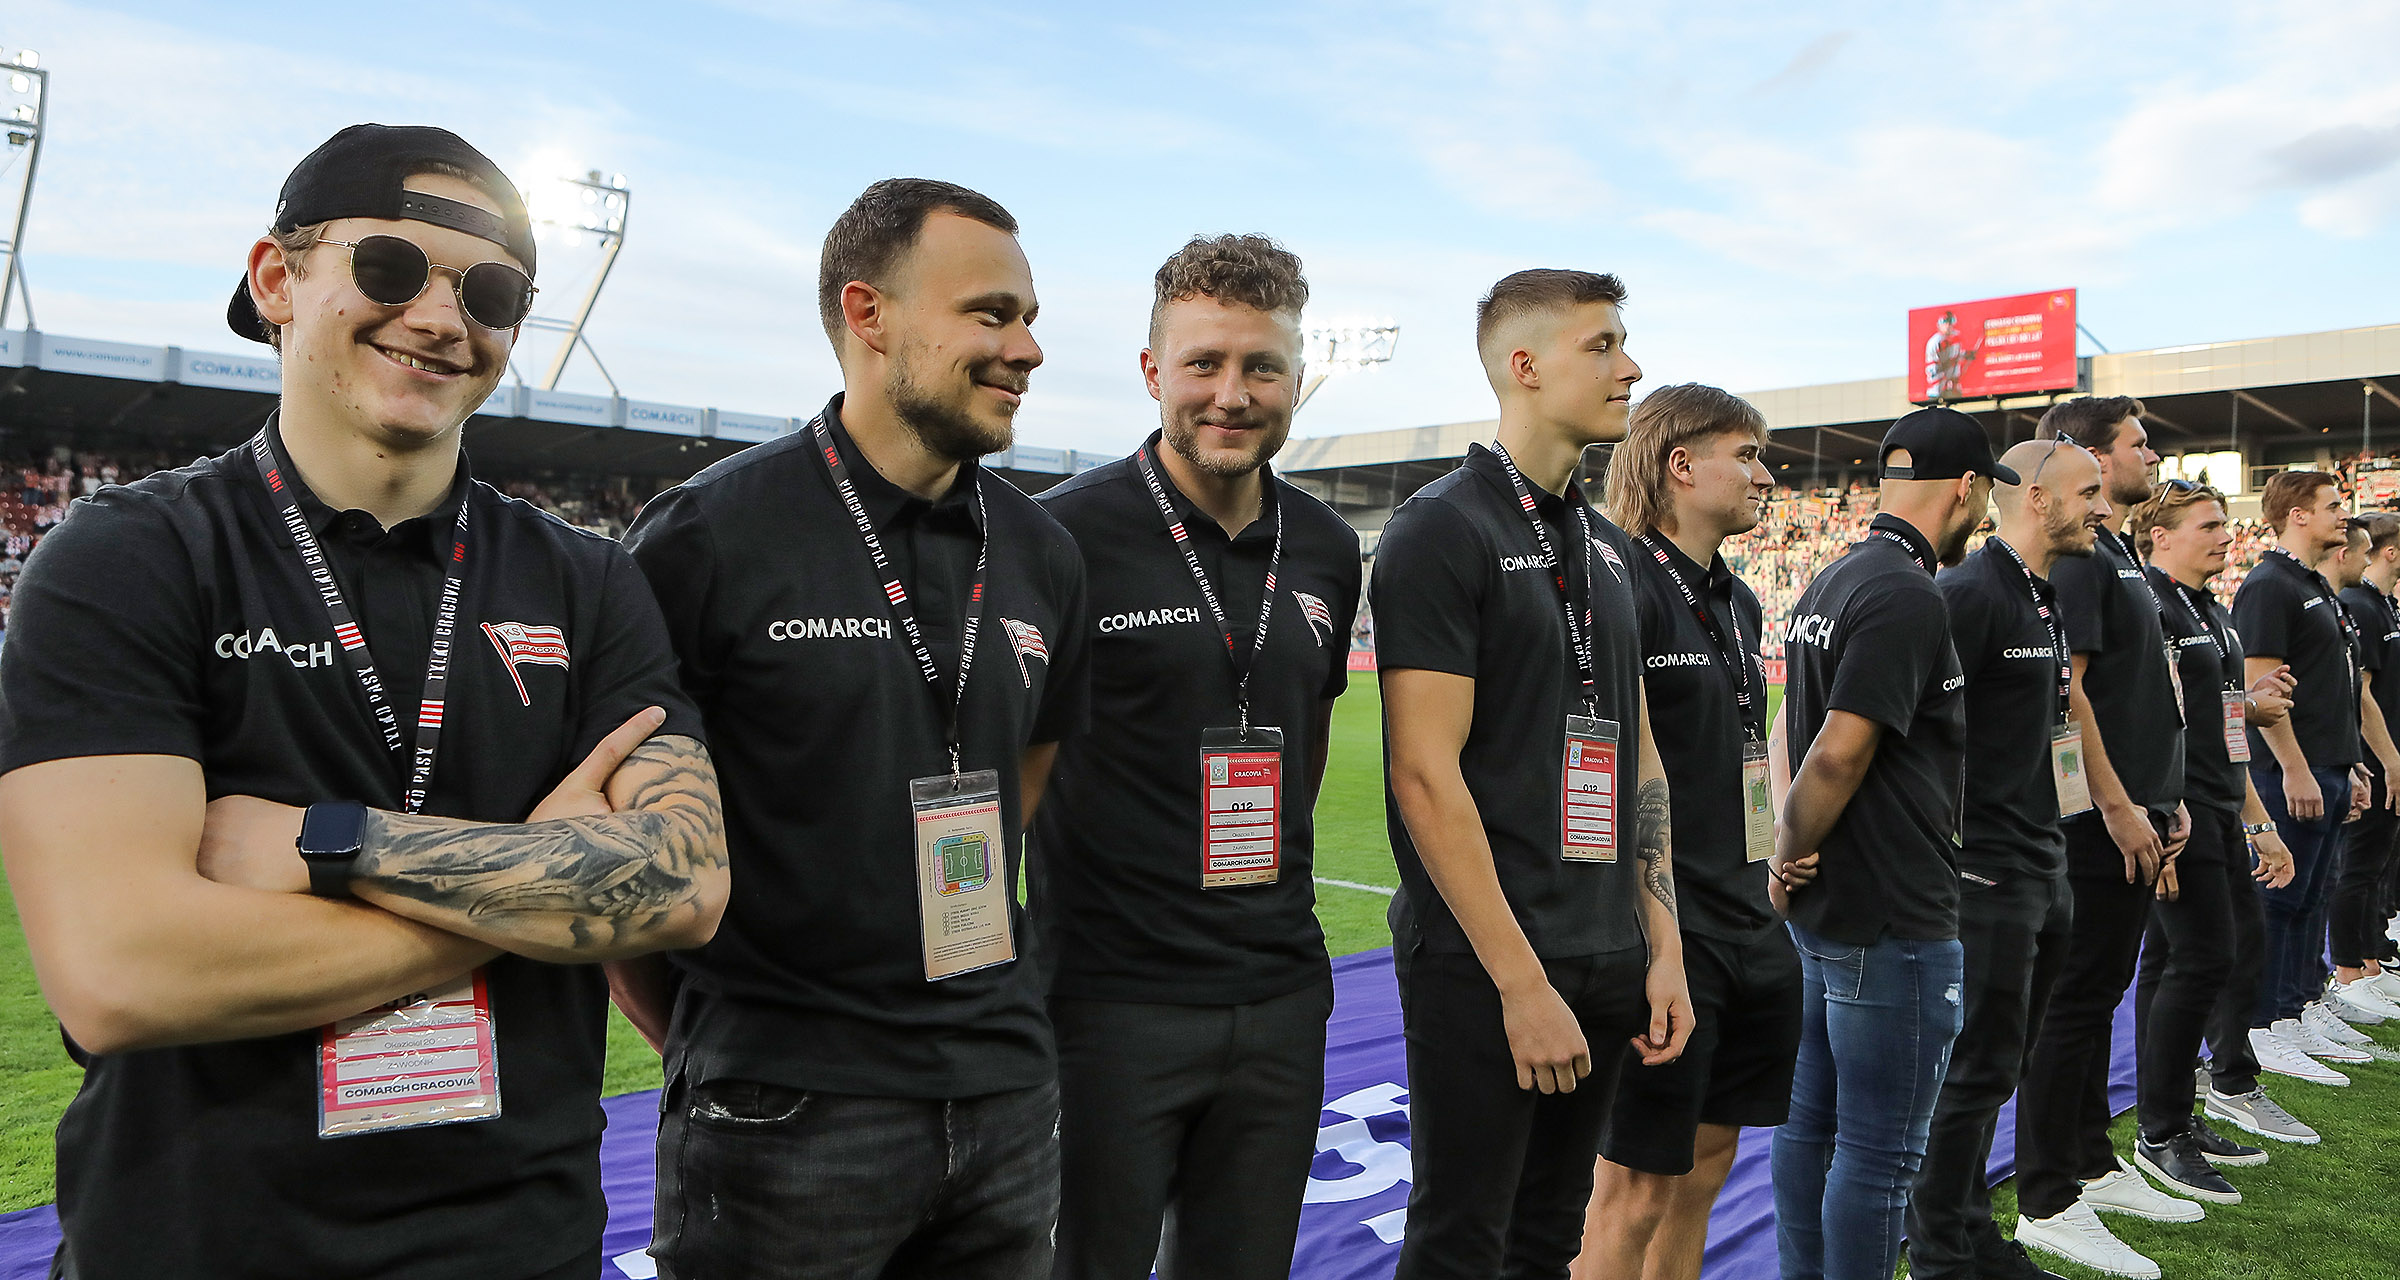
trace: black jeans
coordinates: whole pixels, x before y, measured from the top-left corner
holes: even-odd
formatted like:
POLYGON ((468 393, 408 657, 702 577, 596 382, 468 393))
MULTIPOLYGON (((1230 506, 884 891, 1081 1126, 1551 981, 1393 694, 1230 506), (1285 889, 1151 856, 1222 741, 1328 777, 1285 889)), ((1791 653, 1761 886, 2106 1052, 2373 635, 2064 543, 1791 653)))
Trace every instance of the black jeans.
POLYGON ((1497 990, 1474 954, 1418 951, 1401 968, 1410 1103, 1412 1178, 1405 1235, 1395 1279, 1563 1280, 1580 1246, 1595 1161, 1628 1038, 1647 1031, 1646 954, 1640 948, 1543 962, 1550 983, 1576 1016, 1592 1057, 1592 1071, 1572 1093, 1547 1094, 1518 1087, 1497 990))
POLYGON ((2400 817, 2385 807, 2386 785, 2378 765, 2367 766, 2374 783, 2370 808, 2356 823, 2348 824, 2342 864, 2329 903, 2331 959, 2337 967, 2362 968, 2366 959, 2382 957, 2391 943, 2386 933, 2391 912, 2385 909, 2388 874, 2392 864, 2395 838, 2400 836, 2400 817))
POLYGON ((2070 942, 2074 898, 2063 878, 2015 875, 1990 885, 1962 875, 1959 925, 1964 954, 1964 1019, 1933 1114, 1925 1152, 1911 1189, 1906 1221, 1910 1274, 1922 1280, 1974 1276, 1974 1259, 2000 1246, 1985 1176, 1999 1112, 2025 1072, 2032 1029, 2041 1025, 2070 942))
POLYGON ((1146 1280, 1155 1262, 1160 1280, 1280 1280, 1288 1274, 1322 1111, 1326 1028, 1334 993, 1329 980, 1248 1005, 1218 1007, 1053 998, 1050 1008, 1060 1055, 1061 1204, 1054 1276, 1059 1280, 1146 1280))
POLYGON ((2194 808, 2191 839, 2177 862, 2178 897, 2156 902, 2146 936, 2136 994, 2139 1132, 2149 1141, 2160 1142, 2189 1129, 2193 1112, 2192 1073, 2201 1043, 2223 1012, 2239 1014, 2240 1058, 2232 1060, 2212 1043, 2217 1075, 2244 1092, 2255 1086, 2256 1065, 2247 1045, 2247 1011, 2254 1003, 2259 975, 2256 960, 2261 921, 2239 814, 2194 808), (2245 933, 2252 948, 2249 962, 2236 967, 2245 933))
POLYGON ((1047 1280, 1058 1205, 1058 1093, 1055 1083, 963 1100, 885 1098, 807 1091, 749 1081, 714 1081, 688 1087, 680 1079, 670 1089, 660 1128, 653 1253, 664 1280, 1047 1280))
POLYGON ((2111 1116, 2106 1095, 2115 1011, 2132 981, 2154 891, 2150 885, 2125 883, 2122 856, 2096 811, 2062 822, 2068 848, 2069 881, 2073 894, 2073 921, 2067 953, 2019 1090, 2015 1132, 2021 1212, 2027 1216, 2046 1218, 2062 1212, 2078 1198, 2081 1180, 2098 1177, 2117 1168, 2108 1133, 2111 1116))

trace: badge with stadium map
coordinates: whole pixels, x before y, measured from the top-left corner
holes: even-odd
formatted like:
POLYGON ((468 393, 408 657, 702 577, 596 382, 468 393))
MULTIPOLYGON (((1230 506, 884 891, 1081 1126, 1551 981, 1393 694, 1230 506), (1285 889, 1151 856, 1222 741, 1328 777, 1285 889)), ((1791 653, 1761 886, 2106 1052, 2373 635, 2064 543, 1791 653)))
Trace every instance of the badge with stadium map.
POLYGON ((909 785, 914 821, 923 961, 927 981, 935 981, 1014 960, 1008 879, 997 772, 988 769, 912 780, 909 785))

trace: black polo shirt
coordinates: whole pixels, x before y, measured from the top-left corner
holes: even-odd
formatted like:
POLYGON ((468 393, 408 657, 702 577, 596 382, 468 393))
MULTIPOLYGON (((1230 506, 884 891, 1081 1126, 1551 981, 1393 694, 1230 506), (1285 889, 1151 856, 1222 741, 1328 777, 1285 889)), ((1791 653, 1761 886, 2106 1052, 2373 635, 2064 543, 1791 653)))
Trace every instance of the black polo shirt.
MULTIPOLYGON (((2262 556, 2237 591, 2232 614, 2249 656, 2273 658, 2289 665, 2296 684, 2289 720, 2300 748, 2313 769, 2346 767, 2365 759, 2359 728, 2358 660, 2345 624, 2347 617, 2324 577, 2277 548, 2262 556)), ((2281 767, 2256 728, 2250 730, 2253 766, 2281 767)))
POLYGON ((1877 515, 1866 537, 1816 576, 1795 605, 1787 630, 1785 712, 1790 766, 1795 778, 1831 710, 1851 712, 1883 726, 1875 755, 1860 786, 1822 843, 1818 877, 1791 897, 1792 921, 1828 941, 1867 946, 1887 935, 1918 941, 1956 938, 1958 895, 1957 863, 1965 744, 1964 678, 1951 640, 1945 602, 1932 577, 1933 548, 1913 526, 1891 515, 1877 515))
POLYGON ((2065 873, 2065 853, 2050 755, 2052 734, 2065 712, 2059 694, 2059 661, 2051 622, 2042 619, 2036 597, 2057 615, 2055 593, 2047 579, 2031 577, 1995 535, 1978 550, 1936 580, 1947 609, 1952 642, 1965 680, 1965 725, 1977 767, 1966 775, 1959 867, 1964 872, 1993 882, 2027 876, 2055 878, 2065 873))
POLYGON ((2164 616, 2169 637, 2177 651, 2186 712, 2186 805, 2227 815, 2240 813, 2246 797, 2244 766, 2231 762, 2223 737, 2223 691, 2246 689, 2243 638, 2233 624, 2231 614, 2210 590, 2186 588, 2154 566, 2147 570, 2150 583, 2169 604, 2164 616))
POLYGON ((1634 540, 1632 558, 1648 696, 1660 713, 1651 728, 1670 786, 1673 862, 1681 928, 1686 932, 1745 945, 1781 925, 1767 895, 1767 864, 1748 862, 1741 773, 1743 743, 1766 740, 1767 681, 1758 655, 1763 613, 1755 594, 1716 556, 1705 571, 1663 534, 1634 540), (1727 647, 1721 651, 1690 606, 1694 600, 1707 609, 1727 647), (1736 698, 1736 679, 1751 695, 1746 714, 1736 698))
POLYGON ((1093 728, 1063 745, 1033 836, 1033 901, 1056 996, 1157 1003, 1242 1004, 1330 981, 1323 934, 1314 912, 1312 867, 1318 720, 1323 704, 1347 688, 1348 638, 1361 587, 1359 538, 1333 509, 1265 470, 1276 514, 1253 520, 1234 538, 1179 491, 1159 458, 1160 432, 1144 448, 1234 633, 1233 656, 1250 670, 1251 724, 1283 729, 1282 864, 1274 884, 1201 889, 1201 730, 1238 725, 1234 660, 1134 458, 1123 459, 1053 486, 1038 501, 1077 539, 1088 575, 1093 728), (1280 517, 1283 548, 1264 652, 1252 666, 1262 592, 1280 517))
MULTIPOLYGON (((58 1130, 58 1210, 81 1275, 525 1277, 593 1248, 605 1219, 597 1166, 607 989, 599 969, 503 956, 486 967, 496 1029, 503 1113, 495 1120, 327 1139, 317 1137, 317 1032, 95 1056, 58 1130)), ((297 805, 344 798, 399 810, 403 773, 385 743, 248 446, 76 502, 70 518, 39 545, 17 587, 0 683, 0 771, 67 757, 165 753, 199 761, 210 797, 241 794, 297 805)), ((273 438, 279 462, 353 609, 409 742, 458 508, 469 503, 468 555, 442 732, 425 813, 488 822, 519 822, 607 732, 649 704, 669 710, 661 733, 700 736, 699 720, 679 690, 655 599, 621 548, 470 480, 464 460, 442 509, 384 532, 365 512, 336 513, 316 500, 273 438), (508 622, 562 629, 570 664, 512 666, 480 626, 508 622)))
MULTIPOLYGON (((2149 590, 2142 565, 2115 530, 2101 529, 2092 556, 2058 560, 2051 574, 2072 650, 2088 658, 2082 685, 2111 765, 2132 802, 2159 813, 2171 813, 2184 794, 2184 727, 2168 664, 2162 601, 2149 590)), ((2096 808, 2070 821, 2100 822, 2096 808)), ((2109 866, 2123 870, 2111 852, 2109 866)))
POLYGON ((2344 589, 2339 596, 2352 621, 2359 640, 2361 668, 2375 674, 2370 689, 2388 727, 2400 735, 2400 616, 2391 597, 2365 582, 2344 589))
MULTIPOLYGON (((1381 668, 1438 671, 1474 679, 1473 719, 1460 756, 1461 771, 1481 817, 1504 895, 1534 952, 1545 959, 1595 955, 1643 945, 1637 900, 1638 859, 1631 841, 1641 687, 1641 642, 1628 571, 1633 549, 1620 529, 1594 513, 1593 583, 1586 580, 1581 534, 1567 503, 1584 501, 1571 484, 1566 499, 1532 488, 1552 544, 1566 558, 1569 587, 1579 609, 1591 600, 1598 715, 1619 725, 1617 768, 1618 859, 1610 864, 1562 858, 1563 758, 1567 717, 1582 714, 1581 686, 1553 573, 1496 453, 1475 444, 1459 468, 1421 490, 1396 510, 1380 539, 1371 587, 1381 668)), ((1466 935, 1428 877, 1389 786, 1387 740, 1387 826, 1403 885, 1390 913, 1397 947, 1471 952, 1466 935)))
MULTIPOLYGON (((721 928, 706 948, 676 954, 684 975, 668 1046, 670 1073, 886 1097, 962 1098, 1037 1085, 1055 1072, 1038 959, 1022 908, 1011 907, 1016 961, 929 982, 924 975, 909 780, 949 772, 940 704, 921 672, 810 428, 724 460, 650 502, 627 543, 660 595, 685 681, 707 721, 724 798, 735 886, 721 928)), ((961 718, 963 768, 998 770, 1010 885, 1021 861, 1020 753, 1080 733, 1088 716, 1084 567, 1069 534, 1024 494, 969 462, 941 500, 928 504, 885 480, 860 456, 840 423, 838 395, 821 414, 918 615, 946 688, 955 679, 979 537, 988 535, 988 583, 961 718)))

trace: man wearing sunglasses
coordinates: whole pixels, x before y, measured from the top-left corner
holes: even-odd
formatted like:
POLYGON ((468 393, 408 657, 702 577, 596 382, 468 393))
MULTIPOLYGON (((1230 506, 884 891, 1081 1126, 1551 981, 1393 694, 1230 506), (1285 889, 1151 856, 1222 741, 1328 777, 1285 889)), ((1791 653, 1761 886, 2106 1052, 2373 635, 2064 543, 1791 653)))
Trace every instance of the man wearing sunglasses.
MULTIPOLYGON (((2114 1013, 2132 980, 2155 885, 2173 893, 2170 863, 2186 840, 2184 726, 2161 599, 2148 582, 2119 516, 2097 531, 2094 555, 2060 560, 2051 572, 2070 656, 2070 696, 2091 807, 2061 819, 2072 919, 2062 961, 2019 1088, 2016 1134, 2021 1206, 2018 1241, 2086 1265, 2127 1275, 2157 1274, 2153 1265, 2113 1235, 2096 1215, 2105 1211, 2176 1223, 2200 1219, 2200 1205, 2162 1193, 2118 1157, 2110 1143, 2106 1093, 2114 1013)), ((2147 499, 2157 455, 2149 448, 2138 399, 2086 396, 2054 404, 2037 425, 2038 438, 2072 440, 2098 458, 2107 501, 2121 514, 2147 499)))
POLYGON ((278 346, 282 404, 253 438, 220 456, 86 498, 33 556, 17 591, 0 703, 0 842, 38 975, 87 1074, 59 1129, 60 1276, 592 1277, 605 1215, 596 1165, 607 990, 596 961, 708 940, 728 884, 715 779, 653 595, 625 553, 469 479, 460 428, 501 378, 535 258, 520 196, 492 162, 447 131, 365 125, 339 133, 296 168, 228 310, 235 331, 278 346))

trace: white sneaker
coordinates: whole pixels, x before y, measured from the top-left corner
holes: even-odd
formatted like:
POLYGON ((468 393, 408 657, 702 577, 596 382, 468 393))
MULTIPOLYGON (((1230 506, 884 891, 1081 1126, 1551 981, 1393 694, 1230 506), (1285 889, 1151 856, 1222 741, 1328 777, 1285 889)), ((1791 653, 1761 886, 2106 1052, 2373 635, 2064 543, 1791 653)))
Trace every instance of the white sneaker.
POLYGON ((2396 942, 2400 942, 2400 914, 2395 914, 2387 927, 2386 936, 2391 938, 2396 942))
POLYGON ((2396 1004, 2400 1004, 2400 974, 2386 970, 2362 980, 2376 994, 2396 1004))
POLYGON ((2020 1217, 2015 1237, 2017 1242, 2103 1273, 2140 1280, 2155 1280, 2162 1275, 2158 1264, 2129 1247, 2111 1233, 2090 1206, 2079 1200, 2053 1218, 2020 1217))
POLYGON ((2347 1086, 2350 1082, 2346 1075, 2307 1056, 2291 1045, 2274 1028, 2252 1028, 2249 1033, 2251 1047, 2261 1070, 2313 1083, 2338 1087, 2347 1086))
POLYGON ((2353 1048, 2372 1043, 2372 1038, 2356 1030, 2325 1002, 2313 1002, 2303 1008, 2301 1022, 2312 1033, 2334 1044, 2353 1048))
POLYGON ((2080 1200, 2097 1211, 2118 1213, 2158 1222, 2182 1223, 2202 1220, 2207 1213, 2200 1203, 2170 1195, 2154 1187, 2120 1157, 2117 1170, 2097 1179, 2083 1183, 2080 1200))
POLYGON ((2363 978, 2357 981, 2344 983, 2337 980, 2329 984, 2328 992, 2330 1000, 2337 1002, 2334 1012, 2339 1015, 2347 1016, 2345 1011, 2339 1008, 2339 1004, 2347 1004, 2359 1011, 2373 1016, 2373 1020, 2349 1019, 2367 1025, 2377 1025, 2383 1021, 2400 1020, 2400 1006, 2378 990, 2373 980, 2363 978))
POLYGON ((2372 1056, 2349 1046, 2338 1045, 2318 1034, 2299 1018, 2277 1020, 2273 1025, 2273 1030, 2284 1039, 2288 1046, 2310 1057, 2338 1063, 2362 1063, 2372 1061, 2372 1056))

